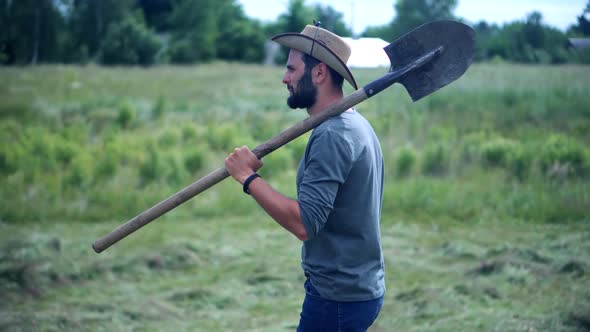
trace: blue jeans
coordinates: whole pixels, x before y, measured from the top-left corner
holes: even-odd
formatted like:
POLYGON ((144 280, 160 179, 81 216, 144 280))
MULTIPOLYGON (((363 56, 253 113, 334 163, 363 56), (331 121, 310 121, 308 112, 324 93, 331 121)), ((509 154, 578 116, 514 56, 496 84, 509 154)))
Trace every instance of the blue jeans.
POLYGON ((371 326, 379 314, 383 301, 383 297, 368 301, 352 302, 342 302, 326 300, 321 297, 308 279, 305 283, 306 294, 303 305, 299 325, 296 332, 330 332, 351 331, 349 332, 365 331, 371 326))

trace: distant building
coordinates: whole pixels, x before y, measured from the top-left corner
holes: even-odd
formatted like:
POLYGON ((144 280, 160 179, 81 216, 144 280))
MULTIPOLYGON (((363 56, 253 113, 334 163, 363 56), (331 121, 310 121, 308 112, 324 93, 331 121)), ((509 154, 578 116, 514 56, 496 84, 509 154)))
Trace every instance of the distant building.
POLYGON ((590 38, 569 38, 569 45, 574 49, 579 50, 584 49, 590 47, 590 38))
POLYGON ((264 45, 265 55, 263 62, 263 64, 267 65, 271 65, 276 64, 276 59, 280 51, 280 45, 277 43, 269 40, 267 41, 266 41, 264 45))
MULTIPOLYGON (((383 48, 389 44, 389 43, 379 38, 362 38, 356 39, 345 37, 344 39, 351 47, 352 52, 347 64, 350 68, 361 68, 390 67, 390 61, 383 48)), ((265 44, 265 55, 264 64, 270 65, 275 63, 275 60, 280 50, 280 45, 270 41, 265 44)))
POLYGON ((362 38, 356 39, 345 37, 344 40, 350 45, 352 52, 347 64, 349 67, 356 68, 390 67, 390 61, 383 48, 390 44, 389 43, 379 38, 362 38))

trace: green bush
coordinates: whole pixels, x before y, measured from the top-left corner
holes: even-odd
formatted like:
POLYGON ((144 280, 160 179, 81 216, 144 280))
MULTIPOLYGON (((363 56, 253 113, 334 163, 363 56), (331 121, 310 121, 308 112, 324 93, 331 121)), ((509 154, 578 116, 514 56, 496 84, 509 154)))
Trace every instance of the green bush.
POLYGON ((440 143, 427 146, 424 152, 421 169, 423 174, 428 175, 443 175, 448 172, 450 164, 450 155, 448 147, 440 143))
POLYGON ((165 155, 164 162, 167 174, 166 179, 169 184, 172 184, 177 187, 180 186, 188 185, 189 172, 185 166, 185 161, 179 153, 175 152, 170 152, 165 155))
POLYGON ((183 126, 181 130, 182 134, 181 134, 183 142, 187 142, 192 141, 199 137, 199 131, 197 126, 191 123, 188 123, 183 126))
POLYGON ((137 118, 137 111, 133 104, 126 101, 121 104, 119 108, 117 119, 117 123, 124 129, 128 129, 131 125, 137 118))
POLYGON ((295 169, 295 162, 293 158, 292 152, 287 149, 278 149, 270 154, 263 158, 264 166, 261 172, 266 177, 272 178, 289 170, 295 169))
POLYGON ((296 160, 301 160, 304 156, 305 151, 309 138, 310 134, 308 133, 290 142, 286 145, 286 148, 290 150, 292 154, 293 159, 296 160))
POLYGON ((26 137, 22 143, 27 154, 22 156, 19 161, 19 168, 26 170, 28 174, 37 174, 51 172, 58 169, 58 163, 56 157, 56 140, 54 136, 49 133, 47 129, 38 127, 32 127, 27 132, 26 137))
POLYGON ((186 156, 184 161, 184 165, 186 169, 189 173, 193 174, 201 170, 204 165, 206 153, 206 149, 197 147, 193 147, 190 151, 186 156))
POLYGON ((484 132, 479 131, 471 133, 464 136, 462 140, 461 149, 461 160, 468 163, 471 162, 478 161, 480 157, 481 147, 490 139, 489 135, 484 132))
POLYGON ((529 173, 531 166, 533 163, 533 156, 526 150, 521 146, 517 146, 511 153, 511 157, 508 163, 508 167, 510 174, 520 181, 522 181, 526 179, 529 173))
POLYGON ((194 61, 198 60, 198 55, 195 54, 193 44, 187 39, 180 39, 173 42, 170 47, 167 51, 167 55, 172 63, 186 64, 196 62, 194 61))
POLYGON ((79 152, 79 144, 67 140, 60 137, 56 142, 55 149, 55 155, 56 159, 61 165, 66 166, 70 164, 70 163, 79 152))
POLYGON ((98 180, 108 179, 114 177, 116 173, 119 166, 119 160, 116 155, 112 153, 104 152, 99 158, 96 162, 94 172, 95 179, 98 180))
POLYGON ((11 144, 2 144, 0 147, 0 174, 11 174, 17 171, 20 166, 21 158, 27 154, 19 144, 13 143, 11 144))
POLYGON ((416 152, 413 148, 409 147, 404 147, 399 150, 396 160, 396 174, 400 177, 404 177, 410 175, 412 172, 417 160, 416 152))
POLYGON ((0 174, 10 174, 16 171, 19 167, 19 159, 27 153, 19 142, 22 130, 23 129, 19 123, 11 119, 0 123, 0 174))
POLYGON ((173 128, 165 129, 163 133, 159 135, 158 140, 158 146, 162 148, 165 148, 174 146, 178 144, 180 138, 177 129, 173 128))
POLYGON ((162 156, 160 152, 156 149, 153 144, 148 147, 147 151, 147 155, 141 164, 139 168, 139 172, 140 176, 144 183, 155 181, 159 179, 163 179, 166 174, 166 166, 162 156))
POLYGON ((75 188, 84 186, 91 181, 93 172, 92 159, 88 153, 82 153, 77 155, 72 161, 71 165, 68 168, 64 176, 64 184, 75 188))
POLYGON ((215 41, 210 38, 214 35, 204 35, 200 34, 191 28, 192 32, 184 35, 175 37, 173 38, 167 51, 166 57, 173 63, 183 64, 187 64, 212 60, 216 55, 215 41))
POLYGON ((110 24, 102 44, 102 55, 101 59, 103 64, 113 65, 118 64, 133 65, 137 64, 142 65, 150 65, 154 63, 158 52, 161 48, 162 44, 156 35, 146 27, 144 23, 129 14, 125 19, 120 22, 110 24))
POLYGON ((513 141, 507 139, 501 138, 495 138, 483 144, 481 147, 480 155, 482 164, 486 167, 505 167, 509 166, 509 163, 513 158, 515 151, 518 147, 517 143, 513 141))
POLYGON ((166 108, 166 101, 164 97, 160 96, 155 104, 153 105, 152 110, 152 118, 157 119, 161 118, 166 108))
POLYGON ((559 134, 552 135, 544 142, 539 159, 539 163, 541 170, 546 176, 553 177, 559 177, 584 176, 588 174, 589 165, 588 154, 583 145, 578 142, 575 139, 559 134))
POLYGON ((244 145, 248 146, 250 149, 254 149, 256 145, 252 137, 241 132, 239 128, 232 124, 223 124, 219 125, 209 125, 207 132, 207 140, 212 150, 227 152, 231 152, 234 148, 243 146, 244 145))

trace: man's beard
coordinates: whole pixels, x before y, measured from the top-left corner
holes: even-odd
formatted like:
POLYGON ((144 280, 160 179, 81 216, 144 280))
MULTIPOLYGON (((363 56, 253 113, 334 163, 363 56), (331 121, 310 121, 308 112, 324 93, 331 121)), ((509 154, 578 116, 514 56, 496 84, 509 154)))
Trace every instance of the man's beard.
POLYGON ((288 106, 293 109, 300 108, 308 108, 314 105, 316 101, 317 95, 317 89, 312 81, 310 72, 305 72, 301 79, 299 81, 296 90, 293 86, 293 94, 288 97, 287 102, 288 106))

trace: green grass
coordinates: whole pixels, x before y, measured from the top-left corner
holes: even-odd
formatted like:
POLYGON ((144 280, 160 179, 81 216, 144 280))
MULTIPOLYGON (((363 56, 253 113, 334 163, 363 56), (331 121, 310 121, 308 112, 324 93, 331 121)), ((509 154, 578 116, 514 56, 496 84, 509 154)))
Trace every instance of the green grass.
MULTIPOLYGON (((4 299, 0 305, 0 328, 4 330, 141 331, 294 331, 303 297, 303 277, 299 267, 299 241, 281 229, 259 211, 252 217, 185 219, 157 221, 99 255, 93 253, 89 244, 116 226, 114 222, 96 224, 78 223, 33 224, 28 227, 9 224, 1 224, 2 262, 1 287, 4 299), (15 277, 8 278, 10 270, 15 277)), ((454 224, 419 223, 385 217, 382 224, 383 247, 386 260, 387 294, 381 314, 372 331, 583 331, 590 312, 590 278, 587 271, 590 264, 590 232, 585 225, 540 225, 507 221, 454 224)))
MULTIPOLYGON (((234 181, 227 180, 181 206, 99 255, 93 253, 89 244, 127 220, 218 167, 231 149, 244 144, 253 147, 306 117, 303 111, 289 111, 285 105, 286 89, 280 83, 283 68, 220 63, 190 67, 118 68, 51 66, 0 68, 0 76, 9 78, 0 84, 0 331, 146 331, 278 331, 295 329, 303 296, 298 241, 268 218, 234 181)), ((386 164, 382 228, 388 289, 383 309, 372 331, 587 331, 590 324, 590 239, 588 207, 590 203, 590 66, 538 66, 476 64, 457 82, 414 104, 401 86, 395 86, 357 107, 371 121, 382 143, 386 164)), ((296 168, 306 143, 306 135, 267 157, 261 173, 278 190, 294 198, 296 168)), ((383 74, 384 69, 353 70, 362 86, 383 74)))

